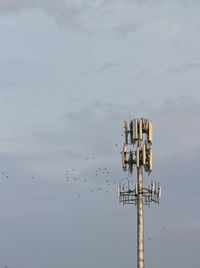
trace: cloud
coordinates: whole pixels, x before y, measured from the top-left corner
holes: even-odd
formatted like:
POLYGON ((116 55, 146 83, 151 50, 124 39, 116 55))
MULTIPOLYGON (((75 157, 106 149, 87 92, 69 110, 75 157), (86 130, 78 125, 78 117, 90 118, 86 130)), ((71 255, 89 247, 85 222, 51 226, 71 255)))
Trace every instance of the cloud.
POLYGON ((98 70, 96 71, 99 72, 106 71, 111 69, 117 66, 118 64, 115 62, 110 62, 112 61, 108 62, 107 62, 100 66, 98 70))
POLYGON ((191 120, 191 117, 196 115, 200 115, 200 109, 198 100, 195 100, 194 98, 183 95, 185 96, 181 96, 178 98, 167 98, 161 107, 160 113, 161 113, 163 119, 174 120, 176 121, 177 119, 180 120, 181 118, 185 120, 191 120))
POLYGON ((136 32, 137 31, 142 29, 142 25, 140 23, 132 22, 127 22, 129 23, 123 22, 125 23, 122 23, 113 28, 114 33, 120 37, 124 37, 128 35, 130 35, 136 32))
POLYGON ((48 10, 55 10, 53 11, 65 9, 66 10, 78 10, 78 5, 75 4, 77 2, 75 1, 74 0, 74 5, 72 1, 64 0, 53 1, 45 0, 36 0, 32 1, 20 0, 5 0, 7 1, 1 0, 0 3, 0 8, 1 12, 5 11, 15 11, 25 9, 40 8, 40 7, 44 8, 44 7, 48 10))
POLYGON ((183 74, 197 70, 199 70, 200 68, 200 62, 189 62, 187 63, 186 63, 174 66, 168 69, 168 72, 171 74, 175 75, 179 74, 183 74))
POLYGON ((171 155, 178 152, 183 154, 191 150, 197 146, 200 146, 199 138, 200 130, 197 126, 197 122, 199 122, 200 118, 200 108, 199 101, 193 98, 185 96, 183 96, 175 99, 169 98, 162 104, 160 108, 153 113, 152 116, 155 122, 155 129, 156 133, 159 133, 158 139, 156 145, 157 148, 162 148, 162 150, 158 154, 171 155))
POLYGON ((36 0, 32 1, 20 0, 5 0, 7 1, 0 0, 0 13, 5 14, 3 13, 16 12, 27 10, 32 10, 34 9, 43 10, 58 19, 63 18, 72 26, 79 28, 83 27, 83 22, 81 18, 81 14, 85 11, 82 1, 78 1, 60 0, 56 1, 48 0, 36 0))
POLYGON ((80 74, 82 75, 93 74, 97 74, 111 70, 114 68, 116 68, 118 65, 118 63, 113 61, 108 61, 104 63, 98 67, 94 69, 93 67, 93 69, 91 68, 87 70, 82 71, 80 74))
POLYGON ((178 4, 176 3, 186 6, 184 5, 191 6, 198 5, 199 3, 199 1, 197 0, 190 0, 192 1, 184 0, 165 0, 161 1, 157 0, 122 0, 124 1, 118 0, 103 0, 102 3, 102 5, 106 6, 110 6, 119 5, 123 3, 124 4, 130 7, 131 6, 133 5, 142 7, 147 6, 153 6, 164 5, 165 3, 170 4, 174 4, 172 3, 178 4))
MULTIPOLYGON (((126 110, 121 106, 111 102, 101 100, 97 100, 92 102, 89 102, 84 105, 78 110, 66 114, 65 119, 66 124, 71 127, 68 130, 68 138, 72 144, 76 144, 76 148, 85 153, 86 152, 97 155, 103 161, 110 161, 112 155, 116 153, 115 143, 119 143, 119 148, 122 141, 121 135, 123 126, 122 125, 125 118, 126 118, 125 113, 126 110)), ((119 157, 117 153, 115 156, 119 157)))

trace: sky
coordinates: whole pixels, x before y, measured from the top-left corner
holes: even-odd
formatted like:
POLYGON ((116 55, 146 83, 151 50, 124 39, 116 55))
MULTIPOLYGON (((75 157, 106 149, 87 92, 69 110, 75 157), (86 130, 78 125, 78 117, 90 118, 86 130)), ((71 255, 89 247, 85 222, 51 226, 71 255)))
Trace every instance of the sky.
MULTIPOLYGON (((192 265, 198 267, 199 262, 198 251, 200 232, 200 216, 198 212, 200 184, 199 180, 198 162, 200 155, 200 74, 200 2, 196 0, 85 0, 0 0, 0 120, 1 124, 0 139, 0 267, 19 268, 93 268, 104 268, 136 267, 136 210, 134 206, 121 206, 118 201, 116 182, 127 175, 122 172, 120 152, 124 141, 122 136, 124 120, 142 117, 152 120, 154 128, 153 153, 153 173, 149 176, 145 173, 144 182, 147 186, 153 178, 162 184, 162 198, 159 206, 155 205, 145 209, 145 267, 164 268, 172 267, 187 268, 192 265), (105 185, 105 174, 95 175, 96 169, 108 168, 110 185, 105 185), (96 189, 97 182, 102 186, 102 192, 96 189), (70 177, 69 181, 65 180, 67 170, 70 177), (81 178, 76 181, 72 177, 81 178)), ((131 180, 136 181, 136 173, 131 180)))

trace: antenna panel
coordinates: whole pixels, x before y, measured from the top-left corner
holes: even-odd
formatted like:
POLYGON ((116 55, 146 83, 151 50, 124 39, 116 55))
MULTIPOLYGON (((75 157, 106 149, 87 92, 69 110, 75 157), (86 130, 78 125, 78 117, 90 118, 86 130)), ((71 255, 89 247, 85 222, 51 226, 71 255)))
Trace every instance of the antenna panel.
POLYGON ((159 187, 159 198, 161 198, 161 187, 159 187))
POLYGON ((124 123, 124 128, 125 140, 125 144, 128 145, 128 128, 126 120, 124 123))
POLYGON ((139 169, 140 163, 140 151, 139 147, 137 147, 136 152, 136 164, 139 169))
POLYGON ((139 139, 142 140, 143 140, 143 127, 142 129, 143 124, 143 120, 141 119, 139 119, 139 139))
POLYGON ((134 141, 138 139, 138 119, 134 119, 133 124, 133 135, 134 141))
POLYGON ((151 144, 152 144, 153 138, 153 128, 152 123, 153 122, 149 121, 148 128, 148 143, 151 144))
POLYGON ((145 167, 146 161, 146 145, 144 142, 143 147, 143 164, 145 167))
POLYGON ((133 144, 134 143, 133 134, 133 121, 131 121, 129 126, 130 128, 129 132, 130 134, 130 143, 133 144))
POLYGON ((127 168, 126 159, 127 149, 125 144, 123 147, 122 154, 122 167, 125 172, 127 168))

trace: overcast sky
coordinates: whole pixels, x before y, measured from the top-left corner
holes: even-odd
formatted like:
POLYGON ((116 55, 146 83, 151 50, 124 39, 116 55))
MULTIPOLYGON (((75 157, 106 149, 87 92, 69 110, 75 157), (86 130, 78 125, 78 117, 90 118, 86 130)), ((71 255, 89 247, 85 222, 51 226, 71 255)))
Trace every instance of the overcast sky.
POLYGON ((0 120, 1 124, 0 137, 0 267, 7 265, 11 268, 108 268, 135 267, 136 263, 136 210, 134 206, 124 207, 118 204, 116 181, 127 175, 121 172, 121 156, 123 121, 132 118, 143 117, 151 119, 154 125, 153 161, 153 172, 149 178, 146 174, 144 181, 146 185, 153 179, 159 180, 162 185, 163 194, 160 206, 153 206, 145 209, 145 247, 146 267, 162 268, 175 267, 179 268, 198 267, 200 235, 199 190, 200 186, 198 164, 200 156, 200 1, 196 0, 7 0, 0 0, 0 120), (109 169, 111 185, 104 187, 106 177, 102 174, 98 180, 95 175, 95 170, 100 167, 109 169), (96 190, 96 183, 104 184, 102 192, 96 190), (66 182, 65 172, 70 169, 70 181, 66 182), (73 182, 73 176, 80 177, 80 181, 73 182))

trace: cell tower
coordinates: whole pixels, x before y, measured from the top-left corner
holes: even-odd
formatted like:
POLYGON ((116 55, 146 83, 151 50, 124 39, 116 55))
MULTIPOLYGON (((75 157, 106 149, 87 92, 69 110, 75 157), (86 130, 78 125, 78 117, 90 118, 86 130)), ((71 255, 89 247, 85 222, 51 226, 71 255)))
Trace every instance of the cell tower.
POLYGON ((123 205, 128 204, 135 204, 137 207, 137 268, 144 268, 144 251, 143 210, 143 206, 146 205, 150 206, 150 203, 153 202, 159 204, 159 200, 161 195, 161 188, 158 183, 151 181, 151 184, 147 187, 143 187, 143 170, 150 175, 152 168, 152 147, 151 149, 152 141, 152 123, 149 119, 139 118, 130 121, 129 126, 125 120, 124 125, 124 131, 125 141, 122 152, 122 165, 123 171, 128 171, 131 176, 134 170, 134 166, 136 166, 137 172, 137 181, 133 187, 128 180, 128 185, 125 185, 119 182, 118 188, 118 192, 119 200, 123 205))

